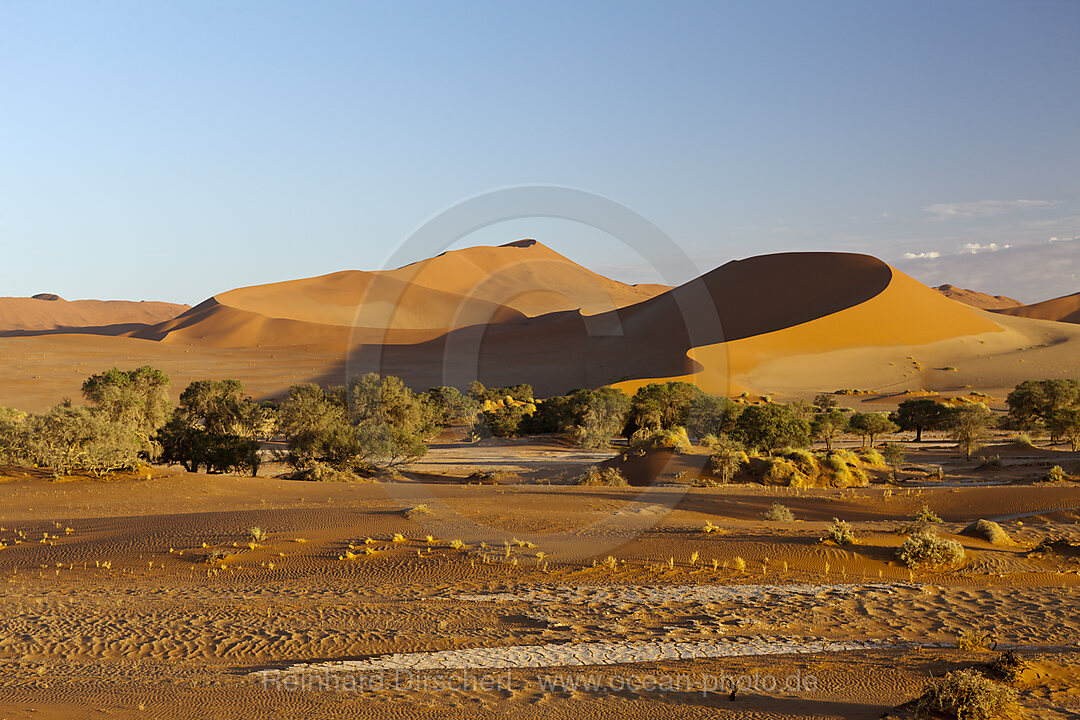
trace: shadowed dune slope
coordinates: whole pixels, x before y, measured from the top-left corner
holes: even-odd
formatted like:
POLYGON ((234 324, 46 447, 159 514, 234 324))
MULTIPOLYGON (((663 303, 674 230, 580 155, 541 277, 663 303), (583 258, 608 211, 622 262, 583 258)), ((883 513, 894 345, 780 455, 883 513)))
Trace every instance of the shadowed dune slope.
POLYGON ((985 310, 992 310, 1017 307, 1023 304, 1019 301, 1005 296, 989 294, 967 289, 960 288, 950 284, 946 284, 933 288, 947 297, 970 306, 985 310))
POLYGON ((590 316, 648 299, 669 289, 658 285, 628 285, 597 275, 535 241, 528 240, 497 247, 477 247, 444 253, 434 258, 384 272, 345 271, 318 277, 238 289, 216 295, 184 316, 136 334, 141 338, 226 347, 241 347, 253 344, 280 346, 299 345, 334 345, 341 347, 348 343, 410 343, 424 341, 454 328, 511 321, 558 311, 579 311, 590 316))
POLYGON ((1080 293, 1075 294, 1024 306, 999 310, 1003 314, 1021 317, 1072 323, 1080 323, 1080 293))
POLYGON ((175 317, 188 310, 191 306, 161 302, 146 302, 89 300, 67 301, 52 295, 43 295, 33 298, 0 297, 0 333, 15 334, 63 329, 84 328, 103 328, 109 326, 155 324, 175 317))
POLYGON ((1001 330, 994 322, 920 284, 871 256, 835 253, 785 253, 731 262, 667 293, 629 307, 587 318, 575 313, 558 313, 480 328, 464 328, 420 345, 359 348, 349 359, 350 370, 378 369, 405 377, 416 385, 461 384, 477 376, 487 384, 531 382, 540 393, 562 392, 574 388, 620 383, 629 391, 651 379, 684 378, 716 392, 728 393, 730 374, 776 354, 785 356, 864 346, 916 345, 1001 330), (728 348, 738 347, 739 367, 729 369, 728 348))

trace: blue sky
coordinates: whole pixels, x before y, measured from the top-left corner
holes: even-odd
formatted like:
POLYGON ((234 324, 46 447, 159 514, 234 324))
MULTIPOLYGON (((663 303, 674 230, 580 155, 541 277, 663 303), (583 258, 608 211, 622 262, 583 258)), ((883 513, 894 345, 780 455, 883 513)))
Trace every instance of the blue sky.
MULTIPOLYGON (((60 2, 5 0, 0 9, 0 296, 55 292, 69 298, 159 299, 194 303, 227 288, 347 269, 380 269, 416 227, 460 201, 494 189, 535 184, 567 186, 606 196, 647 217, 676 241, 702 272, 733 258, 787 250, 843 250, 873 253, 926 281, 950 282, 1032 301, 1080 290, 1080 91, 1080 2, 545 2, 60 2)), ((457 245, 537 238, 581 263, 629 281, 656 280, 656 271, 618 239, 572 221, 539 219, 505 222, 477 232, 457 245)))

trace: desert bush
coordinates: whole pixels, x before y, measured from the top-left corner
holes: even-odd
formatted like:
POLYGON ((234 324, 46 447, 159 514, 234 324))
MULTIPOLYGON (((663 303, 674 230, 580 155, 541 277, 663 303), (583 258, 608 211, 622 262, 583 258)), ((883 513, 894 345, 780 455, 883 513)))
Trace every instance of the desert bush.
POLYGON ((403 516, 408 519, 414 519, 420 517, 433 515, 433 513, 426 504, 419 504, 403 511, 403 516))
POLYGON ((932 479, 939 480, 944 479, 944 468, 940 465, 933 465, 928 473, 928 477, 932 479))
POLYGON ((339 469, 330 464, 318 461, 313 461, 296 474, 299 479, 317 482, 353 482, 361 480, 361 476, 350 469, 339 469))
POLYGON ((1062 482, 1068 479, 1068 476, 1062 467, 1058 465, 1053 465, 1044 477, 1042 481, 1049 482, 1062 482))
POLYGON ((807 476, 801 471, 796 463, 785 457, 771 457, 765 459, 763 480, 768 483, 792 487, 805 487, 809 484, 807 476))
POLYGON ((20 451, 30 463, 51 469, 56 478, 79 471, 101 477, 113 471, 134 469, 140 464, 145 445, 135 429, 122 423, 111 422, 103 414, 84 407, 75 407, 64 404, 55 407, 42 415, 32 416, 21 423, 23 444, 20 451))
POLYGON ((962 545, 956 541, 940 538, 930 530, 925 529, 908 536, 896 552, 897 558, 909 567, 933 569, 944 568, 958 565, 964 560, 965 552, 962 545))
POLYGON ((115 367, 108 371, 89 377, 82 385, 82 395, 108 422, 128 428, 138 436, 144 455, 150 460, 156 460, 161 449, 153 439, 157 431, 165 424, 169 410, 168 390, 171 380, 164 372, 150 366, 144 366, 133 370, 121 370, 115 367))
POLYGON ((961 533, 968 535, 982 538, 995 545, 1006 545, 1011 544, 1011 540, 1007 533, 998 523, 984 519, 980 519, 966 528, 961 533))
POLYGON ((1019 433, 1011 442, 1014 446, 1024 448, 1034 448, 1034 444, 1032 439, 1028 433, 1019 433))
POLYGON ((868 448, 860 450, 859 457, 864 464, 873 467, 886 467, 887 465, 886 459, 881 452, 874 448, 868 448))
POLYGON ((920 714, 941 713, 956 717, 959 720, 989 720, 996 717, 1007 716, 1015 712, 1017 705, 1016 693, 1010 688, 997 684, 974 669, 962 669, 947 673, 942 679, 934 682, 917 701, 917 707, 920 714))
POLYGON ((590 486, 625 486, 628 484, 626 479, 618 469, 609 467, 592 466, 585 470, 576 480, 575 484, 590 486))
POLYGON ((794 515, 790 509, 782 504, 778 503, 774 503, 770 508, 762 513, 762 519, 767 521, 778 522, 793 522, 795 519, 794 515))
POLYGON ((829 540, 838 545, 848 545, 855 544, 856 540, 852 526, 848 522, 835 518, 826 528, 826 533, 823 540, 829 540))
POLYGON ((699 442, 701 446, 711 448, 718 444, 720 440, 718 435, 712 433, 708 433, 702 437, 699 442))
POLYGON ((858 465, 858 461, 850 451, 835 451, 825 457, 822 466, 831 476, 831 482, 833 486, 840 487, 865 486, 869 484, 869 480, 862 468, 858 465))
POLYGON ((941 523, 942 519, 928 506, 924 505, 919 512, 915 514, 913 520, 918 523, 941 523))
POLYGON ((994 641, 992 634, 980 630, 970 629, 961 633, 957 638, 956 645, 958 649, 969 652, 980 652, 989 651, 994 641))
POLYGON ((685 428, 681 427, 640 432, 631 443, 631 449, 656 449, 669 448, 678 453, 685 453, 691 450, 691 444, 685 428))
POLYGON ((1008 650, 1003 652, 988 664, 987 669, 991 676, 1005 682, 1013 683, 1018 681, 1029 664, 1014 650, 1008 650))
POLYGON ((886 443, 881 451, 881 455, 886 464, 893 469, 894 474, 898 472, 907 455, 907 451, 905 447, 898 443, 886 443))
POLYGON ((257 542, 261 542, 268 537, 268 533, 261 528, 257 526, 252 527, 247 531, 252 540, 257 542))

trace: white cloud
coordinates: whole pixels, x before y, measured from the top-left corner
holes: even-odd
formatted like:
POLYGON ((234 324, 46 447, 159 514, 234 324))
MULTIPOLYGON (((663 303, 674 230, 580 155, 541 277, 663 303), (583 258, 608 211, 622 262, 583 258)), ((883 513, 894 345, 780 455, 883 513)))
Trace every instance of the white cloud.
POLYGON ((1012 248, 1011 244, 998 245, 997 243, 980 244, 978 243, 968 243, 963 246, 964 250, 971 254, 976 254, 979 252, 995 252, 999 250, 1012 248))
POLYGON ((1053 206, 1054 202, 1039 200, 1029 200, 1019 199, 1007 201, 987 200, 972 202, 950 203, 941 203, 924 206, 923 210, 930 215, 932 220, 942 220, 965 219, 998 215, 1022 209, 1053 206))
POLYGON ((935 259, 941 257, 941 253, 937 251, 928 251, 926 252, 921 252, 917 253, 909 252, 904 253, 903 257, 906 259, 935 259))

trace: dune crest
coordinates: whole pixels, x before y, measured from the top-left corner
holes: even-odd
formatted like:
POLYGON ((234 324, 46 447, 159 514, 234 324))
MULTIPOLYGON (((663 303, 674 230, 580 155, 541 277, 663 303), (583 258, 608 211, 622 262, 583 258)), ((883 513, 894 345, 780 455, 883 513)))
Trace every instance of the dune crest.
POLYGON ((577 311, 590 316, 643 301, 669 290, 666 286, 623 284, 592 272, 532 239, 495 247, 476 247, 448 252, 389 271, 344 271, 322 276, 237 289, 214 296, 183 316, 136 334, 140 338, 238 348, 249 345, 337 345, 380 342, 403 343, 421 342, 456 328, 520 320, 554 312, 577 311))
POLYGON ((1073 294, 1029 305, 999 310, 1000 313, 1017 317, 1022 317, 1070 323, 1080 323, 1080 293, 1073 294))
POLYGON ((0 297, 0 331, 12 334, 80 328, 101 328, 109 326, 159 323, 172 318, 188 310, 191 306, 162 302, 154 302, 85 300, 67 301, 52 293, 42 293, 30 298, 20 297, 0 297))
POLYGON ((1023 305, 1020 301, 1001 295, 993 295, 973 290, 961 288, 950 284, 944 284, 933 289, 949 298, 973 307, 985 310, 993 310, 1017 307, 1023 305))

